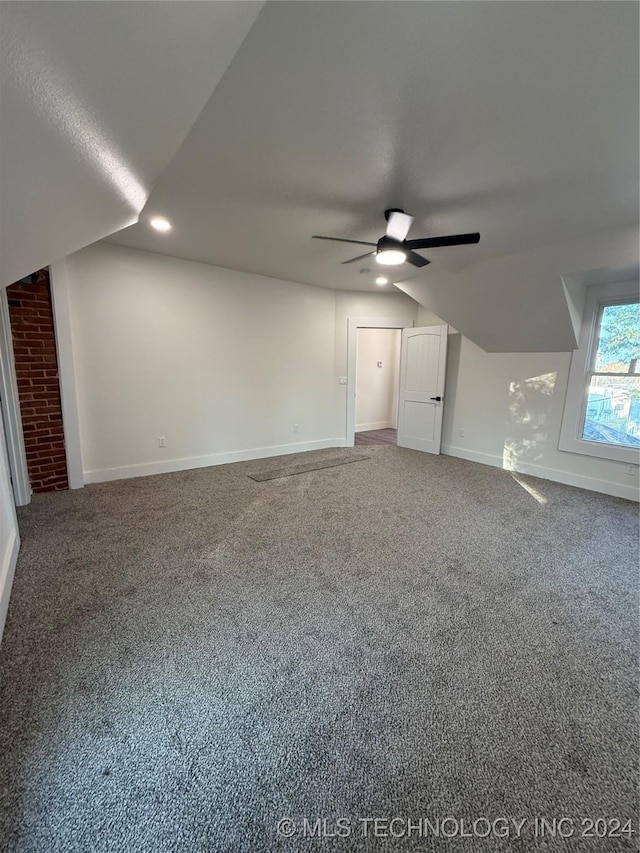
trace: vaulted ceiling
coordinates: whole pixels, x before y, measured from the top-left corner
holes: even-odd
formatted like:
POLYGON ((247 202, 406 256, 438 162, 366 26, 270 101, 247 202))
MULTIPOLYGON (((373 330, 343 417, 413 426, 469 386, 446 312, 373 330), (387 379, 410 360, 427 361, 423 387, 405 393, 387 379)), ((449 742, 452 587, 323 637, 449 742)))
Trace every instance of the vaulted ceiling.
POLYGON ((57 2, 0 2, 0 280, 4 285, 136 221, 155 184, 166 168, 229 65, 263 3, 233 3, 57 2))
MULTIPOLYGON (((573 273, 571 256, 561 255, 569 269, 535 265, 536 250, 551 244, 591 245, 599 233, 630 233, 638 218, 638 4, 629 2, 489 2, 269 2, 264 5, 240 3, 18 3, 38 10, 22 17, 26 38, 9 46, 30 59, 41 82, 43 57, 59 86, 74 79, 83 94, 84 112, 70 111, 64 129, 57 128, 52 102, 16 70, 15 90, 33 87, 61 148, 91 171, 92 161, 73 138, 78 116, 106 132, 146 198, 142 212, 124 196, 117 182, 96 170, 84 179, 88 194, 64 204, 65 170, 52 178, 46 167, 45 147, 27 139, 25 152, 18 151, 18 132, 0 162, 4 174, 11 159, 20 165, 21 177, 7 176, 9 199, 17 194, 22 179, 34 200, 40 188, 48 216, 73 209, 82 223, 75 240, 61 240, 57 256, 96 239, 297 282, 355 290, 374 290, 375 260, 345 266, 341 262, 360 253, 358 246, 311 240, 314 233, 374 242, 384 232, 383 209, 400 206, 416 217, 409 237, 481 231, 480 245, 425 251, 432 264, 420 271, 404 265, 394 271, 401 287, 487 348, 511 349, 515 339, 479 327, 475 317, 490 325, 492 312, 474 310, 493 301, 493 317, 506 296, 523 349, 571 349, 575 341, 561 276, 573 273), (520 285, 527 293, 527 321, 518 315, 521 291, 510 294, 501 274, 518 277, 518 267, 497 263, 503 257, 535 259, 520 285), (174 229, 163 236, 149 229, 149 217, 166 215, 174 229), (558 315, 549 335, 541 334, 546 314, 558 315), (104 31, 107 35, 96 64, 92 47, 104 31), (93 205, 107 209, 96 228, 93 205), (457 293, 452 286, 462 274, 466 283, 457 293)), ((9 208, 8 244, 22 239, 31 206, 15 224, 9 208)), ((47 245, 51 261, 57 230, 47 245)), ((14 113, 25 107, 18 93, 14 113)))

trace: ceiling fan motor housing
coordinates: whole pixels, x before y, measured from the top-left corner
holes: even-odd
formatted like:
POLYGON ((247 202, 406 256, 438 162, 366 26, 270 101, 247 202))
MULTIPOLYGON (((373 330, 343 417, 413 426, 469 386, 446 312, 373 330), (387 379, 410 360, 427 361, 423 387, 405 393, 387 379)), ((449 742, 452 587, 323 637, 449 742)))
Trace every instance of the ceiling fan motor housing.
POLYGON ((403 246, 403 242, 401 242, 385 235, 379 239, 377 243, 377 252, 388 250, 395 250, 404 251, 403 246))

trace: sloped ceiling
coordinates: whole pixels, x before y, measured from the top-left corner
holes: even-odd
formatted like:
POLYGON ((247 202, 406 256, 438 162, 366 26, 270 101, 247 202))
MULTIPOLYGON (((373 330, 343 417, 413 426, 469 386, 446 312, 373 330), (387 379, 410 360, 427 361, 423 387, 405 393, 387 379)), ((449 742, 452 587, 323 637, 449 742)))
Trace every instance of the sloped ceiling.
POLYGON ((460 270, 436 270, 429 280, 416 278, 399 284, 399 288, 435 314, 444 319, 487 352, 544 352, 571 351, 577 347, 586 285, 610 281, 638 280, 638 230, 635 225, 606 231, 524 252, 489 259, 460 270))
POLYGON ((0 2, 0 264, 0 280, 4 285, 136 221, 155 183, 168 164, 215 87, 262 7, 262 3, 242 2, 186 3, 62 2, 0 2))
POLYGON ((405 266, 395 269, 401 288, 484 347, 498 351, 572 349, 576 339, 562 278, 585 268, 574 247, 598 244, 600 234, 630 233, 638 219, 638 7, 637 3, 529 2, 268 2, 251 27, 257 6, 240 3, 174 3, 19 3, 9 17, 9 109, 18 119, 9 130, 9 156, 2 155, 2 196, 11 199, 3 241, 26 255, 25 224, 36 223, 38 263, 11 265, 11 278, 135 221, 146 194, 156 185, 137 223, 107 237, 110 242, 302 283, 353 290, 375 290, 376 262, 342 265, 359 247, 311 240, 316 233, 374 241, 383 233, 385 207, 401 207, 416 216, 410 237, 480 230, 481 244, 426 252, 432 263, 421 271, 405 266), (170 218, 174 230, 162 236, 148 229, 148 219, 156 213, 170 218), (568 244, 560 265, 545 262, 547 247, 568 244), (20 71, 20 50, 37 70, 20 71), (72 104, 62 123, 54 104, 72 104), (201 107, 205 106, 174 157, 174 152, 201 107), (16 161, 19 177, 5 166, 16 161))
MULTIPOLYGON (((416 215, 410 237, 479 230, 480 245, 424 252, 433 263, 418 274, 418 280, 438 280, 438 273, 635 222, 638 215, 638 6, 630 3, 285 2, 268 3, 176 157, 156 186, 140 223, 110 238, 112 242, 290 280, 336 288, 374 290, 374 276, 381 271, 372 260, 345 266, 340 262, 360 254, 365 248, 310 240, 315 233, 375 242, 384 230, 383 210, 394 205, 416 215), (171 234, 159 236, 148 229, 147 214, 164 213, 175 224, 171 234)), ((417 276, 412 266, 396 269, 399 281, 417 276)), ((492 299, 490 290, 476 298, 492 299)))

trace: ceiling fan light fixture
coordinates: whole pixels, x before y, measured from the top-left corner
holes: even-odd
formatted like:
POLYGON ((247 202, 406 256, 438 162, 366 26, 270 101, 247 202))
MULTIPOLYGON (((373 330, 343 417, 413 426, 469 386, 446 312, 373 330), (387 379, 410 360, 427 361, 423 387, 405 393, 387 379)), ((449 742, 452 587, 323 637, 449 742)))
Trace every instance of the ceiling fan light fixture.
POLYGON ((400 265, 406 261, 406 254, 404 251, 397 249, 382 249, 376 253, 376 261, 383 265, 400 265))
POLYGON ((344 264, 351 264, 375 254, 376 262, 384 266, 396 266, 407 263, 417 268, 423 268, 431 262, 414 250, 473 244, 479 243, 480 236, 479 232, 407 240, 406 236, 415 218, 398 208, 390 208, 385 211, 387 226, 385 234, 375 243, 347 238, 313 235, 313 238, 375 247, 373 251, 369 251, 362 255, 341 262, 344 264))

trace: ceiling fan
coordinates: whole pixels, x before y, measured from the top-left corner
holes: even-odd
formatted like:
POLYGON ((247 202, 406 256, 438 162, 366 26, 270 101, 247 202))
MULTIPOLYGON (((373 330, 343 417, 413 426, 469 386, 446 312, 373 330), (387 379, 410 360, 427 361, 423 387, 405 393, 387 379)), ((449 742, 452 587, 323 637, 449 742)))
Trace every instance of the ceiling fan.
POLYGON ((313 239, 319 239, 364 245, 375 246, 374 250, 343 262, 347 264, 362 260, 370 255, 375 255, 377 262, 384 265, 398 265, 406 262, 418 267, 425 267, 430 261, 418 254, 413 250, 478 243, 480 239, 480 233, 473 233, 407 240, 406 237, 415 218, 400 209, 391 208, 384 211, 387 224, 386 233, 376 243, 342 238, 313 235, 313 239))

